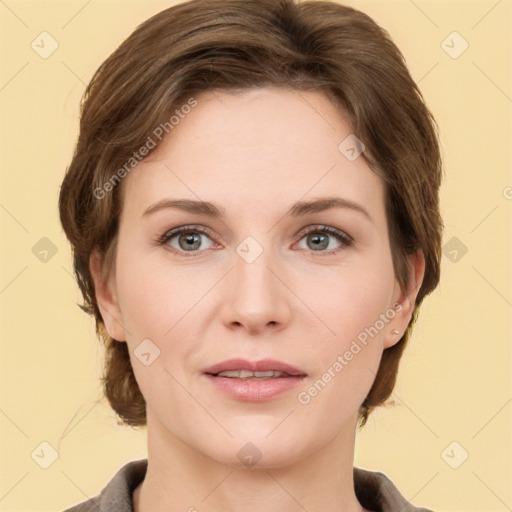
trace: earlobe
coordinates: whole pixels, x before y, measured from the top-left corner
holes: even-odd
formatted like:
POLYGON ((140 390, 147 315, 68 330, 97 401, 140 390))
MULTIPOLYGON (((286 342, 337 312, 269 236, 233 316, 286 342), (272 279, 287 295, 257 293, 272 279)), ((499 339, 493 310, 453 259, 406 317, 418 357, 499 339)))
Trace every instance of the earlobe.
POLYGON ((384 338, 384 349, 392 346, 400 340, 408 326, 414 310, 416 298, 423 281, 425 269, 425 259, 422 251, 419 250, 408 256, 408 262, 410 279, 408 289, 404 290, 395 280, 395 289, 400 296, 394 298, 393 308, 396 313, 391 326, 386 334, 384 338))
POLYGON ((91 254, 89 262, 90 270, 94 284, 95 296, 103 321, 105 327, 110 337, 118 341, 126 341, 126 334, 122 322, 122 317, 117 298, 115 287, 115 277, 112 275, 106 276, 103 274, 102 267, 103 258, 99 250, 95 249, 91 254))

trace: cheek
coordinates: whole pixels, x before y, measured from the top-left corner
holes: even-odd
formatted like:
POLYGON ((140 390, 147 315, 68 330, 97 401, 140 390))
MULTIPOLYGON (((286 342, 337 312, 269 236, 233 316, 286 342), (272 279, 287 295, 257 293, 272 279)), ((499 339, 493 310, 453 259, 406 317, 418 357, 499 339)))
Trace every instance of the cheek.
POLYGON ((130 257, 120 258, 119 265, 120 272, 117 277, 119 301, 123 319, 126 327, 129 332, 128 338, 135 342, 138 337, 161 339, 172 330, 179 329, 182 322, 190 321, 189 316, 193 316, 193 308, 209 288, 209 280, 199 268, 195 271, 187 270, 183 267, 178 266, 174 267, 164 260, 153 261, 149 258, 137 258, 134 254, 130 257))
POLYGON ((387 311, 393 294, 394 278, 391 256, 382 251, 375 251, 371 256, 348 265, 333 269, 319 269, 314 272, 304 271, 297 275, 295 291, 307 308, 306 318, 311 318, 309 327, 312 331, 316 323, 316 329, 332 347, 343 348, 343 344, 353 339, 366 328, 370 328, 387 311))
MULTIPOLYGON (((167 407, 166 403, 167 395, 173 391, 176 396, 180 396, 180 389, 172 377, 175 373, 172 362, 182 362, 192 349, 195 338, 186 331, 194 312, 194 305, 200 298, 199 292, 191 283, 183 269, 173 267, 133 253, 128 255, 126 251, 118 259, 117 287, 123 323, 127 331, 126 339, 129 349, 132 367, 138 384, 147 402, 158 410, 167 407)), ((176 375, 179 381, 183 381, 182 375, 176 375)))
POLYGON ((322 418, 327 414, 340 422, 344 421, 347 411, 356 411, 370 390, 376 375, 383 350, 382 339, 395 313, 390 307, 394 281, 394 277, 391 258, 381 257, 358 267, 351 267, 349 271, 341 271, 326 278, 303 281, 302 293, 308 306, 317 313, 321 323, 315 317, 308 328, 310 332, 317 331, 316 342, 307 349, 313 363, 314 374, 306 386, 297 397, 300 404, 315 417, 322 418), (312 414, 316 410, 318 416, 312 414))
POLYGON ((296 399, 301 412, 306 415, 314 428, 322 429, 326 436, 333 436, 356 413, 373 385, 381 359, 383 348, 382 338, 394 313, 388 311, 388 303, 392 288, 386 287, 386 279, 367 279, 347 280, 344 285, 329 292, 329 299, 325 303, 322 319, 335 334, 329 333, 326 328, 322 330, 326 333, 307 349, 312 365, 313 370, 306 385, 298 391, 296 399))
POLYGON ((201 300, 212 286, 216 277, 212 273, 197 266, 195 270, 178 265, 171 265, 165 258, 153 259, 133 253, 121 252, 118 260, 117 287, 123 323, 127 331, 126 339, 128 344, 133 370, 142 392, 148 401, 159 400, 160 390, 171 387, 179 397, 180 392, 179 387, 171 377, 170 372, 182 383, 189 377, 183 373, 183 365, 198 348, 201 338, 197 331, 205 315, 201 300), (151 362, 146 367, 144 358, 139 355, 149 353, 151 362))

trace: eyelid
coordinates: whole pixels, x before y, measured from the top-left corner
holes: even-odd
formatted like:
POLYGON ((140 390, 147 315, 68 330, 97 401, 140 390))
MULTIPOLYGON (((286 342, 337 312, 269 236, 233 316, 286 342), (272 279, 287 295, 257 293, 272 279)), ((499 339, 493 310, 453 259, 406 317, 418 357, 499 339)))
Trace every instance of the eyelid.
POLYGON ((316 224, 307 227, 300 231, 301 238, 310 233, 315 232, 323 232, 335 237, 339 237, 349 244, 353 243, 354 239, 344 231, 333 227, 328 225, 320 224, 316 224))
POLYGON ((213 235, 214 237, 214 232, 210 229, 204 226, 194 225, 185 225, 174 228, 167 231, 160 237, 160 242, 164 243, 175 236, 184 232, 191 231, 196 231, 208 235, 211 239, 213 235))

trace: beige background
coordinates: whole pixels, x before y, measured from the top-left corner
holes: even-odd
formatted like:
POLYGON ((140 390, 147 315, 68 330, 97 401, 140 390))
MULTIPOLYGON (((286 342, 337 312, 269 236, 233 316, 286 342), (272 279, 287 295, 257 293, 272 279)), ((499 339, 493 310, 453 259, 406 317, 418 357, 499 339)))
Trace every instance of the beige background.
MULTIPOLYGON (((442 286, 425 301, 413 340, 405 354, 393 399, 397 405, 375 412, 357 441, 355 465, 385 472, 411 502, 441 511, 512 511, 512 454, 511 323, 512 303, 511 266, 512 183, 511 168, 511 0, 485 0, 477 1, 349 1, 387 28, 402 51, 440 126, 447 173, 441 198, 445 227, 442 286), (470 46, 458 57, 466 41, 470 46)), ((75 304, 81 299, 71 274, 71 254, 58 220, 57 193, 77 135, 79 99, 94 70, 138 24, 174 1, 87 0, 51 2, 0 0, 2 63, 0 73, 2 184, 0 195, 0 220, 2 231, 0 289, 1 318, 0 481, 0 511, 58 511, 98 493, 125 461, 146 457, 145 432, 119 426, 100 392, 101 347, 95 338, 93 323, 75 304), (30 46, 33 40, 39 51, 51 49, 49 36, 38 36, 45 30, 58 42, 58 49, 45 60, 30 46), (51 463, 52 448, 40 443, 48 442, 59 456, 46 470, 39 465, 51 463)))

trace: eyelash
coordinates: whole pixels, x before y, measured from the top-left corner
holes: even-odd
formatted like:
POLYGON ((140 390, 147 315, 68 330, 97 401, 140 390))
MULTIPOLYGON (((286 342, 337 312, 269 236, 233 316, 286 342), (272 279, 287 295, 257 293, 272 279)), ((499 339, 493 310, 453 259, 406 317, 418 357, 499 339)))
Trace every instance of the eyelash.
MULTIPOLYGON (((317 233, 326 234, 331 236, 341 243, 341 247, 327 251, 309 251, 318 256, 323 256, 332 255, 345 248, 350 247, 353 243, 353 239, 343 232, 329 226, 320 225, 313 226, 302 232, 299 241, 311 233, 317 233)), ((192 232, 200 233, 206 235, 211 239, 213 238, 213 232, 207 228, 193 225, 184 226, 168 231, 156 240, 156 245, 165 245, 173 238, 183 233, 192 232)), ((185 257, 195 257, 206 251, 205 250, 187 251, 177 250, 169 245, 167 249, 176 254, 182 255, 185 257)))

